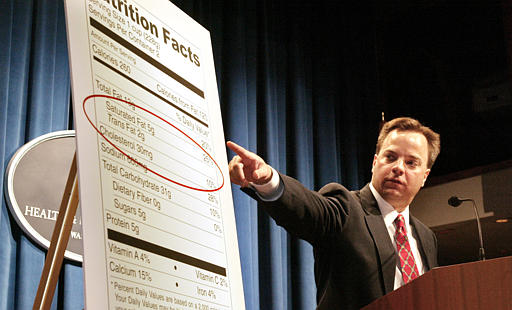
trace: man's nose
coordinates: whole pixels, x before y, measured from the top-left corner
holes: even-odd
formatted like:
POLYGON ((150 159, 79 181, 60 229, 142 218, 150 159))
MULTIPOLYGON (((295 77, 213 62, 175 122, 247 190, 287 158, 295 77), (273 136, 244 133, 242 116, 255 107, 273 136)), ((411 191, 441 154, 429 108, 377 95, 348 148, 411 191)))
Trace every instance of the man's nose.
POLYGON ((404 173, 405 169, 405 164, 403 160, 399 159, 395 162, 395 163, 393 167, 393 171, 395 174, 402 175, 404 173))

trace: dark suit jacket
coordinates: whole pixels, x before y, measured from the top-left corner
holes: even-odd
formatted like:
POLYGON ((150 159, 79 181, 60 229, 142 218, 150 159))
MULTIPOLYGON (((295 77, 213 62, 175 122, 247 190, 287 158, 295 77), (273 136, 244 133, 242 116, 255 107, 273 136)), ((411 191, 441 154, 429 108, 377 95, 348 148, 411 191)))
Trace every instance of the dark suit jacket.
MULTIPOLYGON (((386 228, 377 203, 368 185, 358 191, 350 191, 338 183, 331 183, 325 186, 318 192, 308 190, 296 180, 284 175, 280 175, 284 188, 284 193, 277 201, 268 203, 260 201, 266 211, 276 222, 290 233, 311 243, 314 247, 315 267, 315 277, 317 288, 317 309, 325 310, 344 309, 358 309, 393 290, 395 270, 398 258, 386 228)), ((434 233, 417 219, 411 216, 410 221, 426 270, 437 266, 437 243, 434 233)), ((257 199, 256 195, 245 190, 248 194, 257 199)))

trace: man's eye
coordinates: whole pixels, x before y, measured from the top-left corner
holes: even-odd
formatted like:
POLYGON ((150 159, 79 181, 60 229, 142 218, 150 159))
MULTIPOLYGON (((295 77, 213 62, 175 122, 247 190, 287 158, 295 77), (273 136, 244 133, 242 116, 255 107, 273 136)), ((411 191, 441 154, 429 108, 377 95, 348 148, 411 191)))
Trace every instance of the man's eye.
POLYGON ((408 161, 405 163, 409 166, 414 167, 418 166, 418 162, 416 161, 408 161))
POLYGON ((390 161, 393 161, 395 158, 395 156, 391 154, 387 154, 386 156, 385 154, 385 158, 390 161))

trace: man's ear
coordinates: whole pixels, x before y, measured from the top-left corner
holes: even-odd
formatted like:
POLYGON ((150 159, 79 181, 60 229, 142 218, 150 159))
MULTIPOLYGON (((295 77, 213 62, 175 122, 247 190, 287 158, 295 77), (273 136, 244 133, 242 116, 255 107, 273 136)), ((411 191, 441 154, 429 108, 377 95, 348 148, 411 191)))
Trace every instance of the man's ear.
POLYGON ((373 174, 373 172, 374 168, 376 164, 377 158, 377 154, 374 154, 374 157, 372 165, 372 170, 371 170, 373 174))
POLYGON ((429 169, 428 168, 425 172, 423 180, 422 187, 424 186, 428 176, 431 170, 429 169))

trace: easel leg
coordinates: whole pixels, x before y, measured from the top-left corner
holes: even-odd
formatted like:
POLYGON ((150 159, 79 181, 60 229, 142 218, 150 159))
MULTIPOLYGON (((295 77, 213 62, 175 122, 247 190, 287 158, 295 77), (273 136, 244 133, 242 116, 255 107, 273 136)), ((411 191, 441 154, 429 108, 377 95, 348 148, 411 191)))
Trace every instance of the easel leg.
POLYGON ((72 162, 59 212, 52 236, 51 243, 46 258, 38 289, 33 306, 33 310, 43 310, 50 309, 55 290, 58 280, 65 252, 68 242, 74 218, 79 202, 76 157, 75 155, 72 162))

